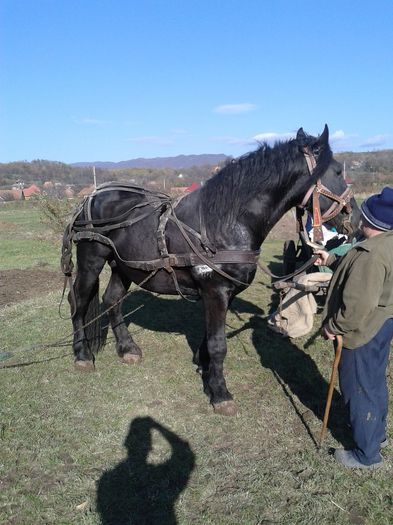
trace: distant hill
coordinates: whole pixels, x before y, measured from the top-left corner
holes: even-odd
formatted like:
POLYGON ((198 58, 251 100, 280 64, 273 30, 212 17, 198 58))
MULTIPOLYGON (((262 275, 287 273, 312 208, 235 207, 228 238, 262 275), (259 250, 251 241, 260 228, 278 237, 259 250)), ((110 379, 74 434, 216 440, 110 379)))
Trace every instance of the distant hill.
POLYGON ((94 162, 81 162, 70 164, 74 167, 83 167, 94 166, 98 168, 114 170, 132 168, 141 168, 160 169, 164 168, 181 169, 190 168, 196 166, 212 166, 220 164, 230 158, 223 154, 201 154, 199 155, 181 155, 173 157, 141 158, 132 159, 118 162, 104 162, 100 161, 94 162))

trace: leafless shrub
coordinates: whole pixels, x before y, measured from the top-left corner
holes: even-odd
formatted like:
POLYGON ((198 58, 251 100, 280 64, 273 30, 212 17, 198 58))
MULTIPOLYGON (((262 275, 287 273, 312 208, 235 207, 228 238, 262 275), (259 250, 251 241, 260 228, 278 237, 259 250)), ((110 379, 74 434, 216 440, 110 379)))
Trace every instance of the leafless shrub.
POLYGON ((47 226, 51 231, 57 235, 62 235, 67 224, 72 214, 72 212, 75 206, 75 201, 62 198, 63 199, 53 196, 46 195, 39 198, 39 203, 41 215, 41 222, 47 226))

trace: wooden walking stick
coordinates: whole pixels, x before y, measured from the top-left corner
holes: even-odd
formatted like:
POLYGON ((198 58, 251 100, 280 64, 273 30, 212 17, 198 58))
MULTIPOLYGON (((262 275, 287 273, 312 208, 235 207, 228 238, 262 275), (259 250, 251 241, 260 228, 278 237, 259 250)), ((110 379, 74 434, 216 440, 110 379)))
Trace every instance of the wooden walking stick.
POLYGON ((342 344, 343 344, 341 335, 337 335, 334 341, 335 351, 335 357, 332 369, 329 386, 326 404, 322 427, 319 440, 319 448, 321 448, 326 433, 330 410, 333 393, 336 379, 338 366, 340 361, 342 349, 342 344))

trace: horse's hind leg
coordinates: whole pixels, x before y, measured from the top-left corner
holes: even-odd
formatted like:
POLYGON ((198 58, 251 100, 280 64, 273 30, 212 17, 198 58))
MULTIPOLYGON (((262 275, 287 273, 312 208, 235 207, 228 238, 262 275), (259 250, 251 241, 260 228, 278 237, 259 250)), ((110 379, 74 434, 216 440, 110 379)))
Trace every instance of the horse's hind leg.
POLYGON ((122 311, 122 300, 131 284, 131 280, 120 273, 117 267, 113 265, 112 274, 108 286, 103 297, 103 301, 106 309, 109 309, 108 314, 113 332, 116 340, 116 350, 122 362, 126 364, 135 364, 142 360, 142 353, 140 349, 133 340, 124 322, 122 311))
POLYGON ((73 343, 73 349, 75 357, 75 368, 84 371, 89 371, 94 370, 94 353, 96 353, 101 345, 100 332, 101 325, 99 315, 99 275, 105 263, 108 253, 108 249, 96 244, 83 242, 78 245, 77 251, 78 269, 72 292, 70 292, 68 297, 73 315, 72 319, 74 332, 73 343))

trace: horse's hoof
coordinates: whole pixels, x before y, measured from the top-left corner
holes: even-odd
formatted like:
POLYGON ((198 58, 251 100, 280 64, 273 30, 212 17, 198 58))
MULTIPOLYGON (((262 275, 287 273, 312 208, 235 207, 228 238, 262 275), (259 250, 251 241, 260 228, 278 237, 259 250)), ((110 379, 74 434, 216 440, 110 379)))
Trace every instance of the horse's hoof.
POLYGON ((214 412, 218 414, 228 416, 232 416, 236 415, 238 411, 236 403, 232 400, 229 400, 218 403, 213 403, 214 412))
POLYGON ((121 358, 121 363, 125 364, 130 365, 138 364, 142 360, 142 356, 138 354, 133 354, 129 352, 126 352, 121 358))
POLYGON ((74 362, 74 366, 75 370, 85 372, 94 372, 95 370, 95 366, 93 361, 81 360, 77 360, 74 362))

